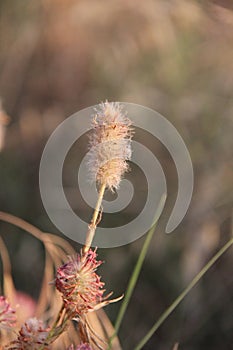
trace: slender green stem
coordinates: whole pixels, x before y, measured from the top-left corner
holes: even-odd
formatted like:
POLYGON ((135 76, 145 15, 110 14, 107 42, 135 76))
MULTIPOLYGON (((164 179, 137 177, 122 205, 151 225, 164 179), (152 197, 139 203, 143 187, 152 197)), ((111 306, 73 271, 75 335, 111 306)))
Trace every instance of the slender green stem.
POLYGON ((164 205, 166 198, 164 194, 161 199, 155 215, 155 223, 149 231, 144 242, 143 246, 136 264, 133 271, 127 287, 125 296, 122 303, 116 320, 114 328, 115 330, 112 336, 110 337, 109 342, 108 350, 110 350, 112 346, 112 342, 113 340, 116 336, 119 330, 124 316, 129 303, 131 297, 138 279, 143 263, 147 252, 157 224, 158 217, 158 213, 160 213, 164 205))
POLYGON ((139 350, 143 348, 143 347, 148 341, 152 336, 154 333, 162 324, 174 310, 181 302, 190 291, 200 280, 205 274, 214 264, 232 245, 233 243, 233 238, 231 238, 210 260, 194 278, 184 290, 174 301, 165 311, 159 318, 150 330, 139 343, 134 349, 135 350, 139 350))

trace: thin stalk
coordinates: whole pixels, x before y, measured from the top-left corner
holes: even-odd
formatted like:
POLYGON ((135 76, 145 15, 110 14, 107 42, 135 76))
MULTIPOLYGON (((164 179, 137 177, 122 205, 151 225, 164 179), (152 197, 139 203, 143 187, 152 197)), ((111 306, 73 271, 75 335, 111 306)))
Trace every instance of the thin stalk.
POLYGON ((60 322, 62 325, 62 321, 64 318, 65 311, 65 307, 64 302, 60 310, 54 323, 52 329, 55 329, 58 325, 60 322))
POLYGON ((88 226, 88 230, 87 232, 85 245, 83 251, 86 252, 90 249, 95 233, 97 224, 97 222, 99 215, 103 198, 106 187, 106 184, 103 184, 100 189, 98 199, 95 208, 90 225, 88 226))
POLYGON ((231 238, 210 260, 202 269, 192 280, 184 290, 174 301, 165 311, 159 318, 150 330, 143 338, 134 349, 135 350, 139 350, 143 348, 143 347, 162 324, 174 310, 191 290, 200 280, 205 274, 214 264, 232 245, 233 243, 233 238, 231 238))
MULTIPOLYGON (((42 344, 39 348, 38 350, 43 350, 48 347, 47 346, 47 345, 53 337, 56 331, 57 332, 59 333, 56 335, 60 335, 63 331, 64 330, 68 319, 67 316, 65 319, 66 313, 66 312, 64 304, 63 304, 52 327, 50 330, 46 339, 46 344, 42 344), (58 332, 58 327, 60 328, 58 332), (60 323, 60 327, 59 325, 60 323)), ((0 349, 1 350, 1 347, 0 349)))
MULTIPOLYGON (((115 330, 112 336, 110 337, 109 342, 108 350, 110 350, 112 346, 112 342, 113 340, 117 335, 127 308, 133 292, 139 276, 144 260, 150 244, 152 238, 157 224, 157 220, 149 231, 144 242, 143 246, 131 276, 127 287, 125 296, 122 303, 116 320, 114 328, 115 330)), ((161 212, 161 208, 163 208, 166 198, 166 197, 167 196, 163 195, 160 201, 158 208, 156 212, 155 217, 156 218, 158 217, 158 213, 161 212)))

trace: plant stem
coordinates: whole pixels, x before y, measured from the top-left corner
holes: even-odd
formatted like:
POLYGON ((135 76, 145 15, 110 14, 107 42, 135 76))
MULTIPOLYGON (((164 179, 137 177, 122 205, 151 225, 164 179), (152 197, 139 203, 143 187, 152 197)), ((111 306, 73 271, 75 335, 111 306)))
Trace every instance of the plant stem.
POLYGON ((62 321, 64 317, 65 307, 63 302, 63 304, 54 323, 52 329, 55 329, 58 325, 60 321, 62 325, 62 321))
MULTIPOLYGON (((127 287, 125 296, 122 303, 114 326, 115 330, 112 336, 110 337, 109 342, 108 350, 110 350, 112 346, 112 342, 115 337, 116 337, 121 325, 124 316, 129 303, 131 297, 138 279, 143 263, 147 252, 152 238, 157 224, 157 221, 156 221, 149 231, 144 242, 143 246, 131 276, 127 287)), ((158 213, 161 212, 161 208, 163 208, 166 198, 165 194, 161 198, 155 217, 157 219, 158 213)))
POLYGON ((68 321, 67 317, 65 320, 65 309, 64 304, 63 304, 52 327, 50 330, 46 339, 46 344, 43 344, 40 346, 38 350, 44 350, 45 346, 47 349, 47 345, 45 345, 50 342, 50 341, 53 337, 56 331, 58 332, 57 327, 58 327, 60 327, 58 335, 60 335, 64 330, 66 325, 67 319, 68 321), (61 325, 59 326, 59 322, 61 325))
POLYGON ((233 238, 231 238, 210 260, 202 269, 192 280, 184 290, 174 301, 165 311, 159 318, 150 330, 143 338, 139 343, 134 349, 135 350, 140 350, 148 341, 152 336, 154 333, 162 324, 174 310, 191 290, 200 280, 205 274, 214 264, 232 245, 233 243, 233 238))
POLYGON ((88 226, 88 230, 87 232, 85 245, 83 249, 84 253, 86 253, 90 248, 95 234, 97 223, 98 218, 100 211, 101 206, 104 194, 106 188, 106 184, 103 184, 100 189, 98 199, 95 208, 90 225, 88 226))

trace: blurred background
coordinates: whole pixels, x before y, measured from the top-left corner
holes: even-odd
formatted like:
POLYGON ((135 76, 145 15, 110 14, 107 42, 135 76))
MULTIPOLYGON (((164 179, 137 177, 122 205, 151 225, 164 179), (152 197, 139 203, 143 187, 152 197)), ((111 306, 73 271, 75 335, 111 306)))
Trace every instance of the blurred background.
MULTIPOLYGON (((168 201, 147 256, 142 272, 120 332, 121 341, 124 349, 132 349, 160 315, 208 260, 232 236, 232 167, 233 61, 233 3, 229 0, 202 1, 174 0, 112 0, 108 1, 96 0, 1 0, 0 5, 0 95, 1 99, 0 128, 0 210, 7 211, 32 223, 44 231, 60 234, 48 218, 40 198, 38 175, 40 158, 47 139, 54 130, 63 120, 79 110, 106 100, 130 102, 141 104, 156 110, 170 120, 184 139, 192 159, 195 178, 193 198, 189 209, 183 221, 171 235, 164 235, 164 229, 177 193, 177 176, 175 166, 168 152, 157 141, 147 140, 162 165, 168 182, 168 201)), ((230 249, 208 273, 145 346, 145 350, 170 350, 178 341, 181 349, 192 350, 201 349, 233 349, 233 276, 232 271, 233 253, 230 249)), ((14 280, 17 288, 37 299, 43 268, 43 252, 40 244, 23 232, 9 225, 0 223, 0 231, 9 250, 12 261, 14 280)), ((116 296, 124 292, 131 272, 145 239, 141 238, 132 244, 114 249, 99 249, 99 257, 106 262, 100 270, 108 290, 113 290, 116 296)), ((107 308, 108 316, 114 321, 119 305, 115 304, 107 308)), ((90 209, 84 208, 87 222, 91 216, 90 209)), ((79 244, 69 241, 78 250, 79 244)))

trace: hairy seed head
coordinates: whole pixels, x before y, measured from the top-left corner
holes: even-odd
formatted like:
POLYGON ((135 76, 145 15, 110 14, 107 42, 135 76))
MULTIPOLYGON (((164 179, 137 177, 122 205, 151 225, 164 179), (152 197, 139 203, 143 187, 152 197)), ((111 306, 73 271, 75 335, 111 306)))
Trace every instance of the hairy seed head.
POLYGON ((118 103, 113 103, 106 102, 100 104, 95 110, 95 114, 92 121, 92 125, 93 129, 90 138, 89 143, 90 149, 88 162, 91 180, 96 181, 99 186, 104 185, 112 191, 118 188, 123 175, 123 174, 130 169, 126 161, 131 159, 131 145, 132 131, 130 119, 126 117, 126 113, 123 110, 122 106, 118 103))

